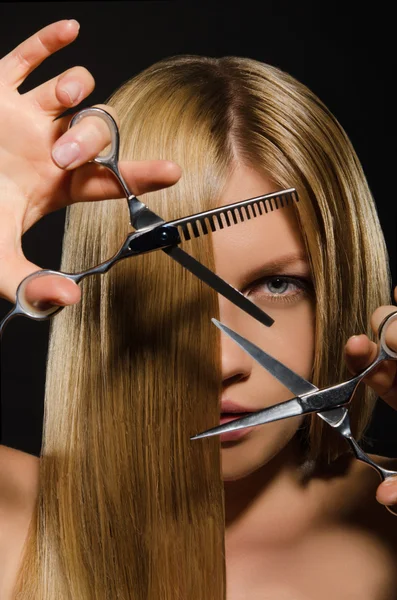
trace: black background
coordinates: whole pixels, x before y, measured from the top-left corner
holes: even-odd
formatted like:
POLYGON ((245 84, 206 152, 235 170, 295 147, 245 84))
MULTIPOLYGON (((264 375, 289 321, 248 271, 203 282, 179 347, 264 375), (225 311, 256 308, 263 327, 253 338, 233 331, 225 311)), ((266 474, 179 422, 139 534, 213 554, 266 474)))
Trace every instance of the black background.
MULTIPOLYGON (((75 65, 84 65, 96 79, 96 90, 80 107, 104 102, 119 85, 159 59, 176 54, 195 54, 213 56, 233 55, 250 57, 282 68, 311 88, 328 106, 345 128, 357 151, 376 201, 390 256, 393 281, 396 285, 396 225, 394 96, 396 64, 391 27, 393 19, 384 3, 359 11, 346 1, 343 5, 305 2, 246 2, 230 3, 184 2, 24 2, 0 3, 0 56, 4 55, 24 39, 51 22, 66 18, 76 18, 81 24, 80 36, 73 44, 45 61, 19 89, 22 93, 75 65)), ((49 322, 38 323, 27 319, 15 319, 6 329, 3 337, 1 370, 2 426, 2 443, 39 456, 41 443, 46 352, 49 322)), ((24 235, 23 245, 26 256, 42 268, 59 269, 64 219, 64 210, 46 217, 24 235)), ((397 457, 397 414, 380 400, 368 436, 373 440, 367 448, 372 452, 397 457)), ((0 319, 9 309, 11 304, 0 299, 0 319)))

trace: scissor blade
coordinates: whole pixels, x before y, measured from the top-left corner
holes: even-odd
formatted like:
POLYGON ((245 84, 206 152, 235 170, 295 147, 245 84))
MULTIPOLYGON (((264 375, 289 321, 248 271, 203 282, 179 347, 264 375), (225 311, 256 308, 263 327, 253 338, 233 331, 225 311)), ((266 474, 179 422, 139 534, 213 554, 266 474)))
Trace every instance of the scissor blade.
POLYGON ((239 419, 217 427, 210 429, 191 438, 192 439, 198 439, 266 423, 303 414, 314 410, 308 402, 303 402, 298 396, 306 394, 313 391, 318 391, 318 388, 252 343, 234 331, 215 319, 211 319, 213 323, 234 341, 257 362, 270 373, 279 381, 294 393, 296 397, 289 400, 248 415, 239 419))
POLYGON ((135 196, 132 193, 127 199, 129 209, 130 217, 130 222, 131 226, 138 231, 151 227, 165 223, 165 221, 150 209, 135 196))
POLYGON ((181 237, 186 240, 208 234, 210 231, 215 232, 219 230, 268 213, 288 206, 300 200, 294 187, 280 191, 244 200, 231 204, 206 211, 168 222, 166 225, 177 226, 181 237))
POLYGON ((298 396, 313 391, 317 391, 318 388, 267 353, 217 320, 212 318, 213 323, 226 334, 256 361, 295 395, 298 396))
POLYGON ((228 432, 255 426, 291 417, 298 416, 304 413, 304 409, 299 398, 294 398, 289 400, 248 415, 227 423, 202 432, 190 438, 192 440, 217 435, 228 432))
MULTIPOLYGON (((213 323, 231 338, 255 360, 292 392, 296 396, 304 395, 312 391, 319 391, 319 388, 300 376, 271 356, 232 330, 215 319, 211 319, 213 323)), ((340 407, 315 413, 332 427, 336 427, 346 416, 346 407, 340 407)))
POLYGON ((223 425, 210 429, 191 438, 198 439, 254 426, 303 414, 316 413, 332 427, 337 427, 346 415, 346 408, 343 407, 343 401, 350 398, 350 390, 341 395, 335 392, 337 388, 346 388, 346 384, 337 385, 321 390, 244 338, 215 319, 211 321, 228 335, 245 351, 297 396, 291 399, 240 418, 223 425), (342 404, 339 408, 337 405, 339 400, 342 404))
POLYGON ((227 283, 222 279, 179 247, 174 246, 162 249, 163 251, 205 283, 217 292, 225 297, 248 314, 261 323, 269 327, 274 323, 274 320, 248 299, 240 292, 227 283))
MULTIPOLYGON (((208 223, 213 232, 240 222, 289 205, 299 201, 295 188, 291 188, 249 199, 165 223, 166 222, 133 195, 127 198, 130 214, 130 223, 138 231, 149 229, 162 224, 178 228, 181 236, 187 240, 208 233, 208 223)), ((175 246, 162 249, 181 265, 254 318, 266 326, 270 326, 274 323, 273 319, 249 300, 242 294, 181 249, 175 246)))

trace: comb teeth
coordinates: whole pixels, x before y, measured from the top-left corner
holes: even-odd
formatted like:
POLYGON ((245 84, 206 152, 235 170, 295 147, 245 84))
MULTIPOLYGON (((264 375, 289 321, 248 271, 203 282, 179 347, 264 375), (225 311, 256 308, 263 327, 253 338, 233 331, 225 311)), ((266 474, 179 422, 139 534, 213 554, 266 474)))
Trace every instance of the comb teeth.
POLYGON ((296 190, 292 188, 284 191, 261 196, 218 208, 180 219, 167 223, 168 225, 177 226, 181 237, 186 241, 225 228, 288 206, 299 200, 296 190))

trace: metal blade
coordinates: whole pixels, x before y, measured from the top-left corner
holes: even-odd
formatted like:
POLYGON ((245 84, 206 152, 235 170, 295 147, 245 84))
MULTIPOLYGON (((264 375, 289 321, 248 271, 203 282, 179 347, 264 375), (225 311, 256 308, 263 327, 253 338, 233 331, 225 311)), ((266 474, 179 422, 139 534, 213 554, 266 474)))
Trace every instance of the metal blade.
POLYGON ((257 362, 279 381, 294 393, 297 397, 240 418, 223 425, 208 430, 191 438, 192 439, 198 439, 236 430, 266 423, 303 414, 307 411, 308 407, 306 403, 302 404, 302 400, 297 396, 319 390, 318 388, 300 376, 280 362, 240 335, 217 320, 212 318, 212 322, 246 352, 257 362))
POLYGON ((298 396, 312 391, 316 391, 319 389, 308 381, 265 352, 261 349, 220 322, 212 318, 212 322, 227 335, 256 361, 295 395, 298 396))
POLYGON ((291 417, 298 416, 304 413, 304 410, 300 402, 300 398, 294 398, 289 400, 256 412, 216 427, 210 429, 202 433, 196 435, 190 438, 191 440, 214 436, 220 434, 263 424, 291 417))
MULTIPOLYGON (((256 361, 291 391, 295 396, 302 396, 312 392, 316 392, 320 389, 300 376, 277 360, 235 332, 215 319, 211 319, 213 323, 231 338, 256 361)), ((332 427, 336 427, 345 417, 347 408, 343 407, 340 407, 315 413, 332 427)), ((307 405, 304 400, 305 408, 303 412, 306 412, 307 405)))
POLYGON ((148 208, 148 207, 132 194, 127 198, 130 216, 130 222, 131 226, 138 231, 164 223, 165 221, 155 213, 148 208))
POLYGON ((267 423, 303 414, 314 412, 331 426, 336 427, 346 415, 346 409, 341 407, 319 412, 315 408, 320 408, 329 401, 327 397, 332 392, 332 388, 327 388, 322 391, 312 384, 247 340, 215 319, 212 319, 213 323, 234 341, 256 361, 297 396, 291 399, 240 418, 223 425, 212 428, 193 437, 191 439, 198 439, 267 423), (318 400, 314 400, 317 395, 318 400))
POLYGON ((240 292, 227 283, 213 272, 184 251, 180 247, 175 246, 161 249, 177 262, 204 282, 217 292, 225 297, 248 314, 261 323, 269 327, 274 323, 273 319, 254 304, 240 292))
POLYGON ((326 411, 318 412, 317 415, 325 421, 329 425, 334 428, 339 426, 341 422, 345 419, 348 412, 348 409, 344 406, 326 411))
POLYGON ((299 201, 297 193, 294 188, 284 190, 248 199, 225 206, 220 207, 168 222, 167 225, 177 226, 181 237, 186 240, 208 234, 210 231, 214 232, 250 219, 287 206, 299 201))

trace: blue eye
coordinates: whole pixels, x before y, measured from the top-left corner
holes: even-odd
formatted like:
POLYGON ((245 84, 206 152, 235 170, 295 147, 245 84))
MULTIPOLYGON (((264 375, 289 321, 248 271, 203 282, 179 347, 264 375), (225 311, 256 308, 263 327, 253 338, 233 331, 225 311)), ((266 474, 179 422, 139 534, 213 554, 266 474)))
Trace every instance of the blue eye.
POLYGON ((275 302, 289 302, 297 300, 313 292, 313 285, 310 279, 305 277, 278 275, 280 276, 272 276, 264 277, 254 282, 247 288, 245 292, 247 296, 251 297, 254 302, 268 301, 275 302))
POLYGON ((284 279, 280 277, 272 279, 271 279, 267 282, 268 290, 273 294, 283 294, 288 288, 290 284, 289 282, 288 282, 284 279))

